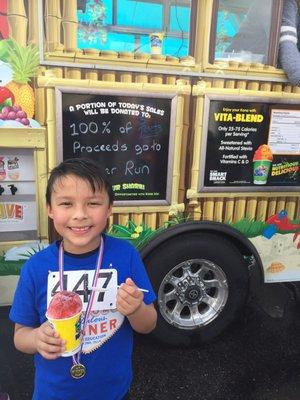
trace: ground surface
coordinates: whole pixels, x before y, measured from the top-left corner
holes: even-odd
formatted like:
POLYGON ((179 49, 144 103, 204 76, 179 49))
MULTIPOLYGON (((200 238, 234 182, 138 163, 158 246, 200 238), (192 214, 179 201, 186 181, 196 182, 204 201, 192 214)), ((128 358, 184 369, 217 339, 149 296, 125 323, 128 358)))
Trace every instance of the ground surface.
MULTIPOLYGON (((241 318, 229 330, 213 341, 200 347, 187 349, 167 347, 154 341, 149 337, 137 336, 135 340, 135 349, 133 361, 135 376, 131 391, 131 400, 276 400, 300 400, 300 305, 296 299, 294 292, 280 286, 274 286, 275 290, 268 289, 263 292, 261 298, 250 302, 241 318), (271 295, 273 300, 267 301, 271 295)), ((8 307, 0 308, 0 377, 3 388, 9 392, 12 400, 31 400, 33 374, 33 365, 31 356, 21 354, 14 349, 12 341, 12 325, 7 318, 8 307)))

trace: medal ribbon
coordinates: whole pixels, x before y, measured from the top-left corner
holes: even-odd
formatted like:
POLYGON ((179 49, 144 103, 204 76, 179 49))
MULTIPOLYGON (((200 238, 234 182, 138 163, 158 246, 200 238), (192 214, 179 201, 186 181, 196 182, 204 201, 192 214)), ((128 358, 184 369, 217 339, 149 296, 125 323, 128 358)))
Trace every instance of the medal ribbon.
MULTIPOLYGON (((83 323, 81 329, 82 333, 82 337, 81 346, 79 350, 76 354, 72 356, 73 361, 73 365, 80 364, 80 360, 83 346, 83 341, 85 329, 87 322, 87 320, 91 310, 95 295, 95 291, 92 290, 88 300, 87 308, 84 317, 83 323)), ((104 247, 103 241, 103 237, 101 236, 100 246, 97 259, 93 280, 92 287, 96 287, 99 276, 99 272, 101 267, 103 257, 104 247)), ((63 291, 63 257, 64 255, 63 244, 61 241, 59 249, 59 255, 58 259, 59 263, 59 278, 60 290, 63 291)))

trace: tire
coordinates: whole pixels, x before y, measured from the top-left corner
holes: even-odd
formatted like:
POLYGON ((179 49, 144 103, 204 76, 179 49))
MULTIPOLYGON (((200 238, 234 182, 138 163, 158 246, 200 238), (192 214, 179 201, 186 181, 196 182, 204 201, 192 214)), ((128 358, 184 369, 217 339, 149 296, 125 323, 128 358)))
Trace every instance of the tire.
POLYGON ((199 232, 187 232, 167 240, 156 247, 144 260, 151 282, 157 294, 157 300, 156 305, 158 313, 158 323, 152 334, 158 340, 167 344, 188 346, 196 343, 209 341, 223 331, 238 315, 245 303, 248 294, 249 278, 247 266, 242 255, 230 241, 215 234, 199 232))

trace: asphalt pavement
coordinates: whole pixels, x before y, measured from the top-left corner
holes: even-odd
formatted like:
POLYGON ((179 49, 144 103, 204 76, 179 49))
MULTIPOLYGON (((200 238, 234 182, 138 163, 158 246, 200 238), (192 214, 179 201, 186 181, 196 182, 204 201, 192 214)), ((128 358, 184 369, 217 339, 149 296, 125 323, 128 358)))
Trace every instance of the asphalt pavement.
MULTIPOLYGON (((149 336, 136 335, 133 360, 134 372, 134 379, 131 390, 131 400, 273 400, 300 400, 300 335, 299 294, 297 287, 292 285, 266 285, 258 297, 250 301, 239 320, 234 323, 226 332, 211 342, 201 346, 192 348, 176 348, 163 345, 155 341, 149 336)), ((22 354, 14 349, 12 339, 13 326, 7 319, 8 307, 1 307, 0 312, 0 378, 3 389, 10 393, 11 400, 26 400, 31 399, 33 384, 33 365, 31 356, 22 354)))

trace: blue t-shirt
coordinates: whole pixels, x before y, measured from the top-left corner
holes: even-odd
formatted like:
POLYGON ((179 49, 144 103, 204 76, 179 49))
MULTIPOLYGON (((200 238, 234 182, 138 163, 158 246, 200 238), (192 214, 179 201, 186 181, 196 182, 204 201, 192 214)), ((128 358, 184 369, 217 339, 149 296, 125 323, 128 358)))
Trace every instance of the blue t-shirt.
MULTIPOLYGON (((80 379, 71 378, 72 357, 60 357, 55 360, 47 360, 38 353, 35 354, 35 385, 33 399, 38 400, 121 400, 129 389, 132 378, 132 368, 131 363, 133 339, 133 331, 128 320, 115 310, 108 310, 104 311, 93 312, 87 323, 85 339, 87 343, 83 348, 86 354, 82 353, 80 362, 86 366, 86 375, 80 379)), ((22 269, 10 314, 10 318, 13 322, 30 327, 39 327, 46 319, 45 315, 47 306, 47 283, 49 271, 58 271, 58 247, 56 242, 34 255, 27 261, 22 269)), ((118 275, 118 284, 124 283, 128 276, 140 287, 148 289, 149 293, 144 293, 144 302, 149 305, 156 299, 143 264, 138 253, 132 245, 123 240, 104 235, 104 252, 101 270, 111 268, 117 269, 118 275)), ((87 270, 94 270, 97 258, 97 252, 93 252, 85 257, 78 257, 67 254, 64 255, 64 271, 87 270)))

